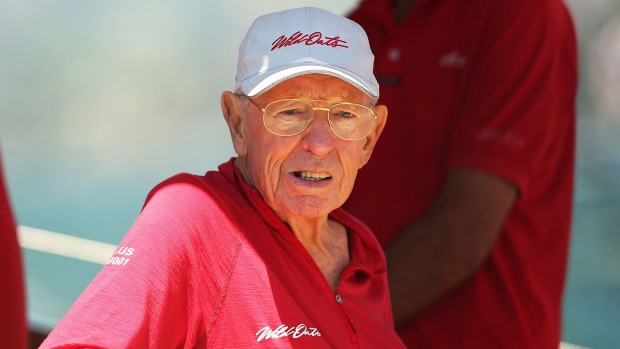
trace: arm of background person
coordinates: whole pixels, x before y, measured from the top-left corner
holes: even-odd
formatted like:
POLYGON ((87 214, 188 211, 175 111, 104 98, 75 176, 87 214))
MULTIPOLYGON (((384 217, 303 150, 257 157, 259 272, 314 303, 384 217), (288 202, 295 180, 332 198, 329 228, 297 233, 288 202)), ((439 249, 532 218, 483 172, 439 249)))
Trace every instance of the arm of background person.
POLYGON ((515 186, 501 178, 481 171, 470 169, 457 169, 449 173, 445 183, 435 203, 428 213, 408 226, 405 231, 396 238, 386 250, 390 286, 395 323, 397 327, 422 309, 441 297, 471 276, 487 256, 501 229, 502 223, 516 198, 518 192, 515 186))

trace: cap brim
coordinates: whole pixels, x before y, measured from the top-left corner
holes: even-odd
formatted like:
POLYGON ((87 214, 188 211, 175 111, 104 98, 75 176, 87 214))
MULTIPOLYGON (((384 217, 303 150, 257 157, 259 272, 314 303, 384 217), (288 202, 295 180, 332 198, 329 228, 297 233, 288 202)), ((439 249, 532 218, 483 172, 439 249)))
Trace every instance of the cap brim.
POLYGON ((341 79, 349 83, 367 94, 375 100, 378 96, 378 83, 375 81, 367 81, 362 78, 343 69, 331 66, 317 65, 301 65, 299 66, 287 67, 265 71, 241 81, 239 85, 244 94, 250 97, 257 96, 270 89, 276 85, 288 79, 298 76, 310 74, 324 74, 333 76, 341 79))

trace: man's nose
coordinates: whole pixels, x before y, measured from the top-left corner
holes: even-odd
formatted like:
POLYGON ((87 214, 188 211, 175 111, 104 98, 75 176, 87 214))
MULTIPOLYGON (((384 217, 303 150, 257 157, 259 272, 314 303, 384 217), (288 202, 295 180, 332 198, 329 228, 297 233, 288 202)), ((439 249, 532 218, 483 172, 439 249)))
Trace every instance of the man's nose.
POLYGON ((304 130, 302 144, 305 150, 312 152, 315 156, 324 156, 332 150, 335 144, 335 138, 336 136, 331 129, 329 123, 326 110, 316 108, 314 112, 314 121, 304 130))

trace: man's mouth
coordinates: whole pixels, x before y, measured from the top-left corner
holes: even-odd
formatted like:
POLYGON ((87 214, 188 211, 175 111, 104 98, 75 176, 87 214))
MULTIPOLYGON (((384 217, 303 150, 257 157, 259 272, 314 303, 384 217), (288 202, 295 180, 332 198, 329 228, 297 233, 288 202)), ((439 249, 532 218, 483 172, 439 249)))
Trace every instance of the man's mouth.
POLYGON ((295 177, 298 178, 305 180, 312 181, 321 181, 331 179, 331 177, 328 173, 324 172, 316 172, 302 171, 298 171, 294 173, 295 177))

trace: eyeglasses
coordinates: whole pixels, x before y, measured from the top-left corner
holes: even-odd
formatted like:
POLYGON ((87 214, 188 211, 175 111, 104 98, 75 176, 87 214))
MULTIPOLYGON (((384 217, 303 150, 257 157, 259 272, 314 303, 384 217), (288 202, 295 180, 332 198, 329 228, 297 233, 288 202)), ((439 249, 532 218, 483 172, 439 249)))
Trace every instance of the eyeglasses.
POLYGON ((293 136, 302 132, 314 121, 314 110, 328 111, 329 126, 336 136, 342 139, 352 141, 361 139, 367 136, 371 131, 374 126, 377 115, 375 111, 366 106, 354 103, 344 102, 336 102, 327 108, 315 107, 309 102, 329 102, 331 101, 288 99, 284 99, 273 101, 263 108, 246 96, 251 103, 263 112, 263 123, 267 130, 276 135, 281 136, 293 136))

